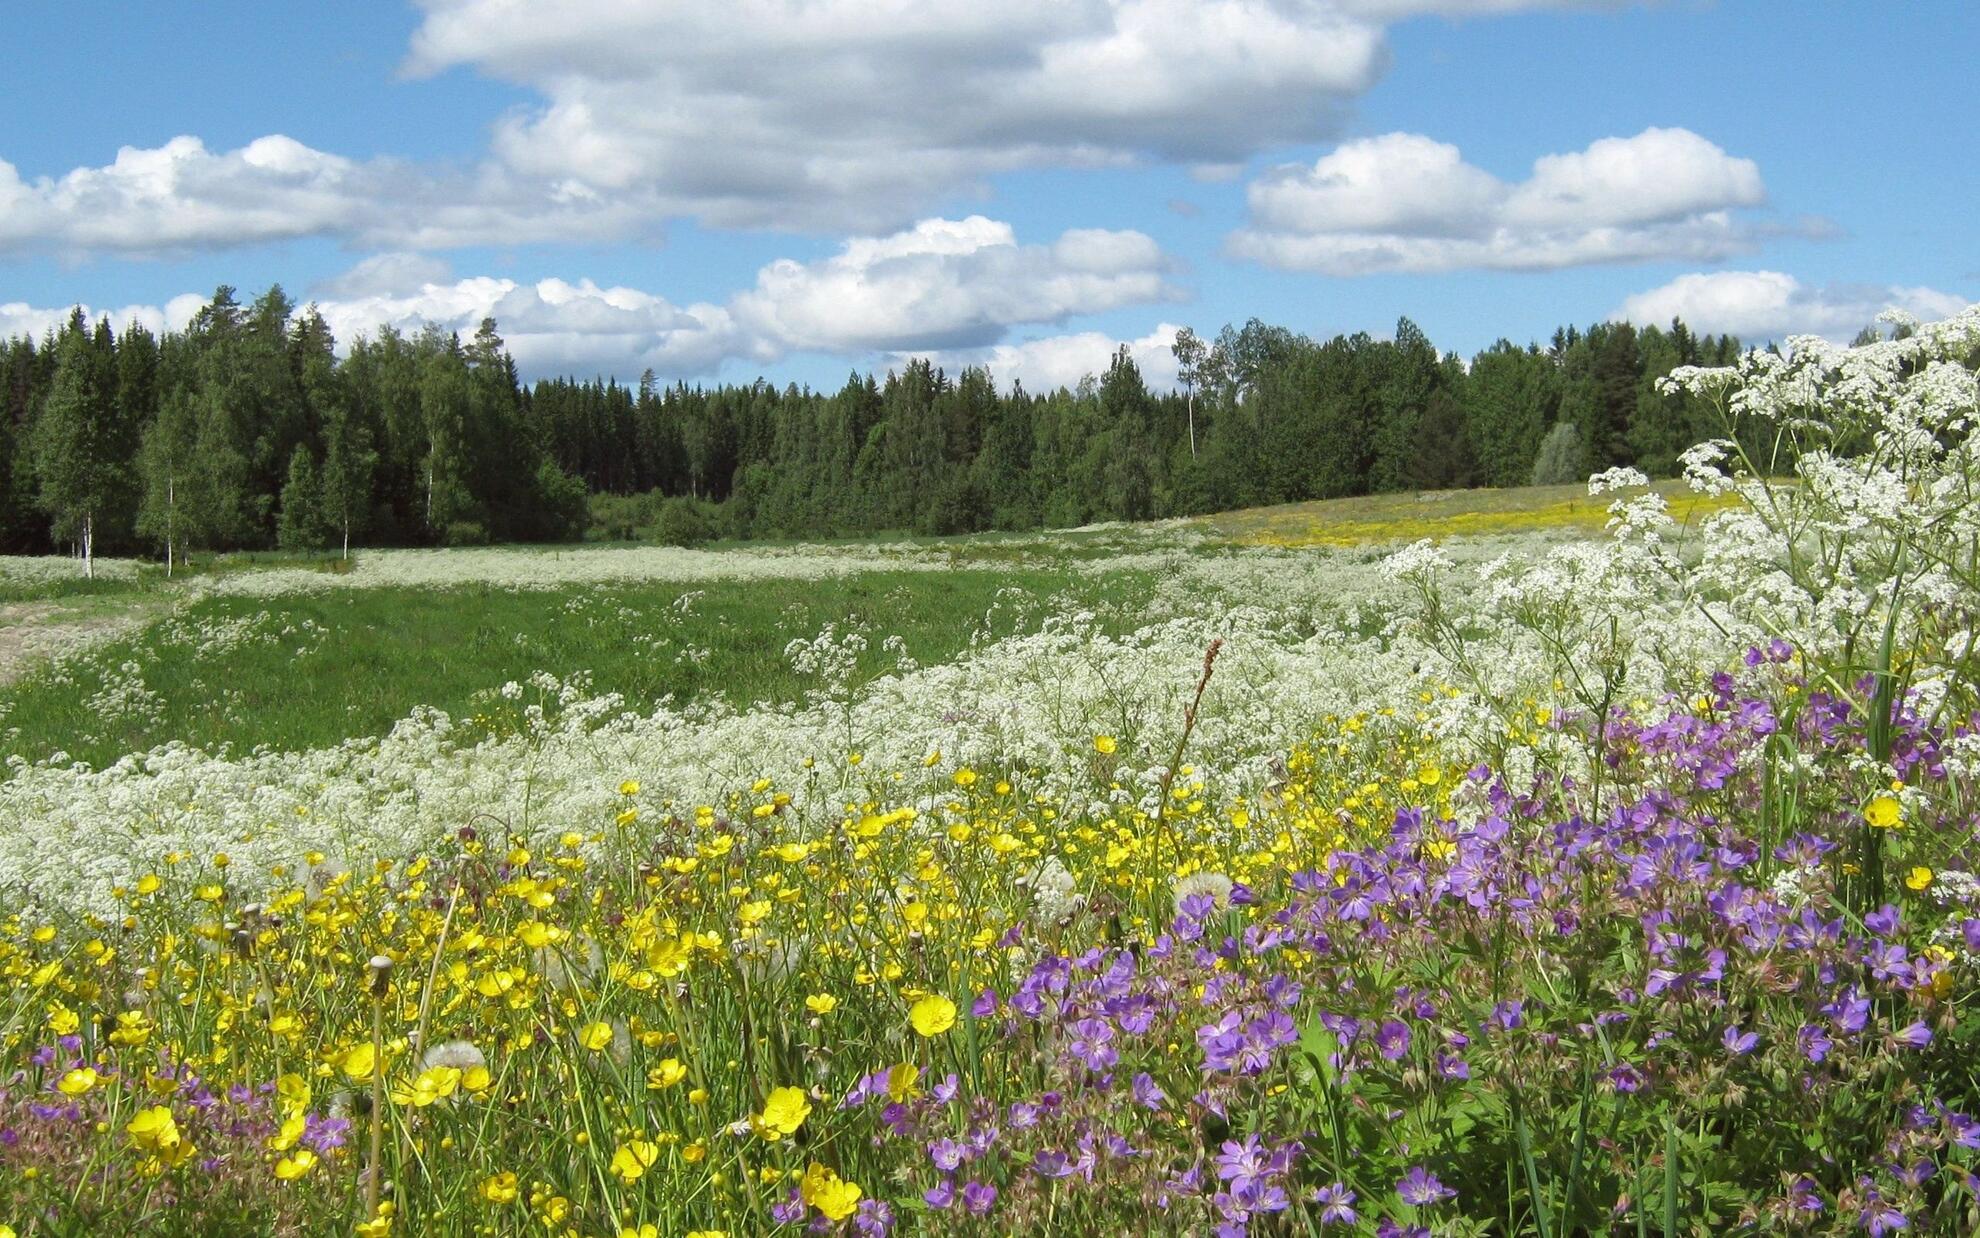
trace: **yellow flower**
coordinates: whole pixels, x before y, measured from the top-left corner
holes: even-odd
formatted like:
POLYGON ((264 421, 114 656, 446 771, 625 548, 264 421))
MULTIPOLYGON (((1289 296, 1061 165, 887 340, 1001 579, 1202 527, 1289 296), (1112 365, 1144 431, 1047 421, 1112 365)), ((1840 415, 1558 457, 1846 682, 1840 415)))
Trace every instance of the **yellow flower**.
POLYGON ((1914 891, 1921 892, 1925 890, 1932 884, 1935 875, 1930 868, 1922 866, 1912 867, 1904 882, 1908 888, 1914 891))
POLYGON ((395 1104, 425 1107, 455 1094, 464 1073, 458 1068, 447 1066, 436 1066, 423 1071, 413 1080, 395 1085, 391 1092, 391 1098, 395 1104))
POLYGON ((659 1152, 658 1144, 649 1141, 635 1140, 619 1146, 611 1159, 610 1168, 625 1184, 629 1185, 637 1181, 656 1160, 659 1152))
POLYGON ((292 1181, 307 1174, 318 1162, 317 1154, 308 1148, 300 1148, 280 1160, 275 1167, 274 1172, 277 1178, 284 1181, 292 1181))
POLYGON ((649 1070, 647 1080, 649 1088, 656 1090, 670 1088, 682 1082, 688 1073, 686 1066, 677 1059, 667 1057, 649 1070))
POLYGON ((1117 751, 1117 742, 1113 736, 1101 735, 1094 738, 1093 745, 1096 752, 1103 755, 1111 755, 1117 751))
POLYGON ((851 1215, 862 1195, 862 1191, 857 1185, 840 1179, 836 1173, 814 1161, 808 1168, 800 1185, 800 1198, 806 1203, 817 1208, 828 1220, 839 1221, 851 1215))
MULTIPOLYGON (((703 1230, 689 1231, 684 1238, 727 1238, 726 1231, 709 1229, 711 1230, 703 1230)), ((8 1238, 4 1234, 0 1238, 8 1238)))
POLYGON ((488 1176, 480 1182, 479 1191, 483 1198, 493 1204, 504 1205, 514 1202, 519 1196, 519 1180, 514 1172, 505 1171, 488 1176))
POLYGON ((146 1043, 152 1031, 152 1021, 141 1011, 126 1011, 117 1015, 117 1028, 109 1034, 109 1040, 114 1044, 130 1047, 138 1047, 146 1043))
POLYGON ((802 1126, 812 1107, 802 1090, 796 1087, 779 1087, 769 1094, 762 1112, 752 1123, 758 1134, 772 1142, 792 1135, 802 1126))
POLYGON ((589 1024, 581 1029, 578 1036, 579 1042, 585 1049, 595 1052, 605 1049, 612 1042, 612 1030, 608 1022, 598 1021, 589 1024))
POLYGON ((295 1146, 306 1130, 306 1118, 302 1111, 293 1111, 285 1118, 277 1134, 268 1138, 266 1145, 271 1151, 286 1152, 295 1146))
POLYGON ((99 1079, 98 1073, 91 1068, 83 1067, 70 1070, 58 1081, 57 1088, 64 1094, 72 1097, 84 1095, 96 1086, 99 1079))
POLYGON ((620 1228, 618 1238, 660 1238, 660 1231, 654 1223, 644 1223, 635 1228, 630 1225, 620 1228))
POLYGON ((910 1022, 916 1032, 923 1037, 934 1037, 945 1033, 953 1027, 956 1021, 957 1008, 954 1002, 944 996, 931 994, 923 997, 912 1005, 909 1014, 910 1022))
POLYGON ((1864 811, 1865 820, 1873 827, 1880 829, 1892 829, 1901 827, 1903 816, 1901 804, 1897 797, 1888 793, 1881 793, 1871 799, 1864 811))
POLYGON ((912 1099, 920 1094, 917 1084, 921 1069, 913 1063, 902 1062, 890 1068, 887 1077, 887 1089, 890 1099, 900 1103, 912 1099))
POLYGON ((391 1231, 395 1205, 389 1201, 379 1203, 377 1214, 373 1219, 358 1224, 355 1228, 358 1238, 387 1238, 391 1231))
POLYGON ((169 1107, 160 1105, 140 1110, 125 1129, 133 1145, 140 1150, 150 1154, 163 1166, 172 1167, 182 1163, 194 1154, 193 1144, 183 1138, 169 1107))
POLYGON ((834 995, 827 993, 810 994, 805 1000, 805 1006, 814 1014, 823 1015, 831 1013, 836 1007, 837 999, 834 995))
POLYGON ((957 771, 953 776, 953 781, 958 787, 967 788, 975 784, 978 778, 977 773, 971 769, 965 768, 957 771))
POLYGON ((73 1011, 59 1003, 51 1004, 47 1018, 48 1029, 56 1036, 66 1036, 76 1034, 80 1025, 79 1016, 73 1011))
POLYGON ((620 794, 628 797, 637 795, 640 791, 641 785, 637 780, 626 779, 619 786, 620 794))
POLYGON ((345 1052, 342 1056, 339 1064, 348 1078, 354 1081, 364 1081, 370 1078, 376 1067, 376 1056, 374 1046, 369 1043, 362 1043, 345 1052))

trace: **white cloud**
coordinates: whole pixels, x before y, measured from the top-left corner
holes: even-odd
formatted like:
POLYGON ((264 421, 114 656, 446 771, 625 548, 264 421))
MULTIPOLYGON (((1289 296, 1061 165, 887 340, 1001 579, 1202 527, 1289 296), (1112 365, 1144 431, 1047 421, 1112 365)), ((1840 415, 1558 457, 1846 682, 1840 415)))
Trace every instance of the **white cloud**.
POLYGON ((428 169, 395 160, 354 161, 310 148, 283 135, 269 135, 229 152, 212 152, 197 137, 179 136, 156 148, 122 147, 109 165, 77 168, 60 177, 24 181, 14 166, 0 159, 0 251, 142 254, 242 246, 309 236, 336 236, 359 244, 417 248, 633 236, 645 226, 641 202, 625 197, 610 200, 584 189, 527 180, 491 162, 469 170, 428 169))
MULTIPOLYGON (((95 309, 86 304, 81 305, 85 319, 92 324, 106 317, 120 335, 133 323, 140 324, 155 335, 183 328, 206 299, 192 294, 180 294, 162 307, 150 305, 130 305, 114 308, 95 309)), ((39 342, 47 331, 61 329, 77 306, 37 307, 24 302, 0 303, 0 340, 26 336, 39 342)))
POLYGON ((1021 245, 1008 224, 975 215, 961 220, 929 219, 896 234, 851 239, 832 257, 809 263, 781 260, 761 269, 754 286, 719 304, 678 305, 639 289, 548 279, 531 284, 487 276, 452 279, 442 264, 405 254, 378 254, 316 289, 318 308, 341 341, 386 324, 411 332, 428 323, 467 334, 492 315, 523 370, 535 374, 567 371, 635 374, 647 366, 670 376, 709 374, 731 359, 764 364, 798 351, 859 355, 992 347, 1013 329, 1131 305, 1172 299, 1178 294, 1164 279, 1168 263, 1153 241, 1139 233, 1076 229, 1049 245, 1021 245))
POLYGON ((1541 270, 1580 265, 1672 259, 1714 261, 1751 246, 1755 232, 1732 212, 1764 204, 1765 192, 1757 166, 1684 129, 1648 129, 1631 138, 1603 138, 1582 151, 1542 156, 1527 180, 1511 185, 1464 161, 1458 148, 1420 135, 1397 133, 1346 143, 1311 165, 1284 165, 1253 182, 1248 191, 1252 223, 1230 237, 1231 253, 1271 266, 1337 275, 1465 269, 1541 270))
POLYGON ((1107 165, 1153 159, 1230 177, 1259 150, 1332 137, 1350 103, 1373 85, 1388 63, 1383 23, 1423 13, 1480 14, 1550 6, 1545 0, 941 0, 738 0, 725 4, 687 4, 677 0, 419 0, 427 15, 412 40, 408 71, 431 74, 462 65, 535 91, 543 102, 505 117, 495 128, 494 151, 509 167, 533 176, 577 181, 604 191, 647 190, 670 212, 722 226, 785 226, 812 230, 890 226, 934 198, 967 189, 992 173, 1022 167, 1107 165))
POLYGON ((905 355, 928 356, 953 374, 968 366, 986 367, 1000 388, 1007 389, 1016 380, 1029 392, 1042 393, 1077 385, 1084 376, 1104 376, 1117 349, 1125 345, 1150 390, 1167 391, 1177 387, 1176 361, 1171 349, 1179 327, 1163 322, 1147 335, 1128 341, 1097 331, 1057 335, 974 350, 920 351, 905 355))
POLYGON ((761 270, 755 288, 734 299, 735 316, 763 338, 790 350, 844 352, 971 347, 994 343, 1013 325, 1059 321, 1071 316, 1177 297, 1165 278, 1166 262, 1154 241, 1139 232, 1080 229, 1066 232, 1051 246, 1019 245, 1010 225, 973 215, 965 220, 928 220, 888 237, 850 240, 839 255, 807 265, 784 259, 761 270))
POLYGON ((387 290, 378 286, 364 295, 322 298, 315 303, 342 345, 361 334, 374 335, 383 325, 414 333, 428 323, 469 336, 483 318, 493 317, 520 369, 531 374, 604 372, 630 376, 649 366, 669 375, 708 373, 730 357, 771 358, 739 331, 726 309, 705 303, 679 307, 653 294, 627 287, 601 287, 586 278, 574 284, 554 277, 529 284, 485 275, 387 290))
POLYGON ((1888 308, 1903 309, 1926 321, 1942 320, 1966 308, 1969 298, 1931 288, 1865 284, 1834 284, 1814 288, 1787 274, 1771 271, 1726 271, 1683 275, 1663 285, 1627 298, 1610 318, 1660 326, 1678 317, 1696 332, 1733 335, 1754 343, 1805 333, 1846 341, 1888 308))

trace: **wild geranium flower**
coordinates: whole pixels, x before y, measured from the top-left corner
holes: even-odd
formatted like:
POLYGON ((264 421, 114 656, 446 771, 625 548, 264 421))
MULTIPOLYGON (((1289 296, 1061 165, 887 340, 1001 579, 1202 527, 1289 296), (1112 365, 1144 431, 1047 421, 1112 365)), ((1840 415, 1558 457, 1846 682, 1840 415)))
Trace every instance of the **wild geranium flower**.
POLYGON ((954 1026, 957 1016, 957 1005, 946 997, 936 994, 929 994, 916 1001, 909 1010, 909 1020, 916 1033, 925 1038, 930 1038, 944 1034, 954 1026))
POLYGON ((1734 1026, 1728 1026, 1723 1030, 1722 1041, 1728 1053, 1735 1057, 1744 1055, 1754 1050, 1757 1046, 1759 1038, 1756 1033, 1744 1031, 1734 1026))
POLYGON ((1420 1165, 1412 1167, 1397 1184, 1397 1191, 1403 1202, 1416 1207, 1429 1206, 1454 1197, 1456 1192, 1444 1186, 1438 1178, 1420 1165))
POLYGON ((964 1185, 961 1193, 964 1207, 970 1214, 979 1216, 986 1215, 993 1207, 998 1194, 997 1187, 987 1183, 973 1181, 964 1185))
POLYGON ((1313 1193, 1312 1202, 1320 1207, 1320 1222, 1323 1228, 1329 1225, 1355 1225, 1360 1218, 1352 1206, 1357 1197, 1355 1192, 1340 1182, 1336 1182, 1320 1188, 1313 1193))
POLYGON ((1375 1042, 1379 1053, 1384 1059, 1392 1061, 1399 1059, 1408 1053, 1412 1037, 1409 1027, 1398 1020, 1390 1019, 1385 1021, 1376 1029, 1375 1042))
POLYGON ((1921 1021, 1915 1021, 1893 1034, 1893 1038, 1899 1045, 1910 1048, 1924 1048, 1932 1043, 1934 1033, 1921 1021))

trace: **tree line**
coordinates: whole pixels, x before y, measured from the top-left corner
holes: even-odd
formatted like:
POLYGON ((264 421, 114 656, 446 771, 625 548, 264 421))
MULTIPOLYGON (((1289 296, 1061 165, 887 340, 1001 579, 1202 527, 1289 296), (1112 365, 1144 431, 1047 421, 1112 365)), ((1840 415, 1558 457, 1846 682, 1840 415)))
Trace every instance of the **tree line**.
POLYGON ((911 532, 937 534, 1142 519, 1373 492, 1574 480, 1616 463, 1668 475, 1682 449, 1711 433, 1704 409, 1656 387, 1676 365, 1729 363, 1740 351, 1737 339, 1619 323, 1560 329, 1546 345, 1499 342, 1468 360, 1440 351, 1406 318, 1386 340, 1360 333, 1319 341, 1254 320, 1205 340, 1186 330, 1175 340, 1178 390, 1153 392, 1124 348, 1099 376, 1045 394, 1003 389, 980 367, 952 375, 922 359, 880 378, 854 372, 836 393, 767 383, 662 386, 650 371, 632 388, 611 380, 522 382, 492 319, 467 340, 433 326, 409 335, 389 327, 351 341, 342 357, 322 316, 273 287, 245 306, 223 285, 181 332, 89 322, 78 308, 58 330, 0 343, 0 551, 150 553, 174 565, 195 551, 570 540, 593 535, 669 539, 911 532))

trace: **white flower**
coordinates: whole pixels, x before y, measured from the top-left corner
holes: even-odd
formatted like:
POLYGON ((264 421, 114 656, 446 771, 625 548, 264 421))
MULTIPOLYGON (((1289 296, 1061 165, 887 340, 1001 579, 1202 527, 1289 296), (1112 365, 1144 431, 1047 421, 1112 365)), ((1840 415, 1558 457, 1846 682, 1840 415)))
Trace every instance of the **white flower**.
POLYGON ((1174 896, 1177 909, 1181 909, 1184 902, 1194 896, 1208 896, 1218 910, 1227 909, 1235 883, 1231 878, 1221 873, 1206 871, 1199 871, 1177 878, 1174 883, 1174 896))

